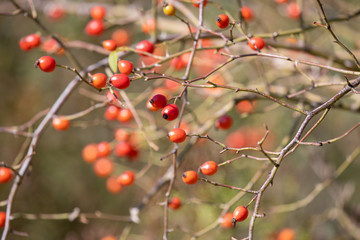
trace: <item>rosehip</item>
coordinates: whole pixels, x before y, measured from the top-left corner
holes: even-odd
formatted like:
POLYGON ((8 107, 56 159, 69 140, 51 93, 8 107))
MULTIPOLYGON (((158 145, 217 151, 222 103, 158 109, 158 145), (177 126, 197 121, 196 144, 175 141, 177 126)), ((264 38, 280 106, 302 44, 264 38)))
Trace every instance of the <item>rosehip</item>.
POLYGON ((180 143, 185 141, 186 137, 186 133, 183 129, 179 128, 175 128, 170 131, 169 130, 168 136, 170 140, 171 141, 175 143, 180 143))
POLYGON ((92 82, 91 82, 93 86, 99 89, 104 88, 106 86, 107 80, 107 76, 103 73, 97 73, 93 75, 92 76, 92 82))
POLYGON ((132 185, 133 181, 134 183, 135 178, 135 174, 131 171, 125 171, 124 173, 120 175, 117 179, 118 183, 124 186, 127 186, 132 185))
POLYGON ((46 72, 53 72, 56 67, 56 62, 52 57, 48 56, 44 56, 37 60, 36 65, 37 66, 43 71, 46 72))
POLYGON ((126 75, 130 75, 133 69, 133 65, 130 61, 124 60, 120 60, 118 63, 118 68, 120 72, 121 73, 126 75))
MULTIPOLYGON (((136 50, 138 51, 150 53, 153 53, 154 49, 154 47, 152 43, 146 40, 144 40, 140 42, 136 45, 136 50)), ((147 56, 145 54, 139 53, 139 55, 143 56, 147 56)))
POLYGON ((233 217, 232 221, 233 223, 238 222, 244 221, 247 217, 248 215, 248 211, 246 207, 242 206, 238 206, 234 211, 233 213, 233 217))
POLYGON ((13 175, 12 170, 8 168, 4 167, 0 167, 0 183, 5 183, 11 180, 11 179, 13 175))
POLYGON ((225 28, 229 25, 229 21, 230 21, 228 16, 224 14, 219 14, 221 15, 218 15, 216 19, 216 23, 219 28, 225 28))
POLYGON ((111 77, 110 80, 111 84, 115 87, 119 89, 124 89, 128 88, 130 84, 130 80, 128 76, 124 74, 120 73, 121 74, 116 74, 111 77))
POLYGON ((200 167, 201 172, 206 175, 214 175, 217 171, 218 166, 217 165, 214 161, 208 161, 204 163, 203 163, 200 167))
POLYGON ((257 51, 257 49, 260 50, 265 46, 265 43, 263 39, 259 37, 252 37, 248 43, 249 47, 254 50, 257 51), (256 44, 256 48, 255 46, 256 44))
POLYGON ((195 171, 191 170, 187 171, 182 174, 182 180, 186 183, 191 185, 196 183, 198 180, 198 175, 195 171))
POLYGON ((180 198, 176 197, 173 197, 169 202, 169 206, 171 209, 176 210, 180 208, 181 206, 181 202, 180 198))
POLYGON ((167 120, 170 121, 171 121, 177 118, 177 117, 179 113, 178 107, 174 104, 169 104, 165 106, 162 111, 162 117, 167 120))
POLYGON ((216 122, 216 127, 220 129, 225 129, 223 130, 229 129, 232 125, 233 121, 231 117, 227 115, 222 115, 224 116, 219 117, 216 122))

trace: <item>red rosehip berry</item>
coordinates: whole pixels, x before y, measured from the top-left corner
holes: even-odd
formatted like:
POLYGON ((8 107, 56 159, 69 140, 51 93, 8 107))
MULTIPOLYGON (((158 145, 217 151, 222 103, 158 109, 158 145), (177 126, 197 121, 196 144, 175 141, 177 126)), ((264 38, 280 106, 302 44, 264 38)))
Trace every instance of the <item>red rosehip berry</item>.
POLYGON ((218 15, 216 19, 216 23, 219 28, 225 28, 229 25, 229 21, 230 21, 228 16, 225 14, 221 14, 219 15, 218 15))
POLYGON ((218 166, 217 165, 214 161, 208 161, 204 163, 203 163, 200 167, 201 172, 206 175, 214 175, 217 171, 218 166))
MULTIPOLYGON (((198 8, 200 7, 200 2, 203 0, 192 0, 193 7, 194 6, 198 8)), ((204 8, 207 4, 208 2, 208 0, 204 0, 203 4, 204 8)))
POLYGON ((243 6, 241 9, 241 14, 245 21, 250 21, 253 17, 253 13, 252 9, 246 6, 243 6))
POLYGON ((230 212, 227 213, 222 217, 221 222, 221 227, 224 228, 232 228, 235 226, 232 223, 233 214, 230 212))
POLYGON ((181 206, 181 202, 180 198, 176 197, 173 197, 169 202, 169 206, 171 209, 176 210, 180 208, 181 206))
POLYGON ((37 34, 31 34, 25 37, 25 41, 32 47, 30 48, 38 47, 41 43, 41 37, 37 34))
POLYGON ((0 167, 0 183, 5 183, 11 180, 11 179, 13 175, 12 170, 8 168, 4 167, 0 167))
POLYGON ((293 2, 289 3, 286 9, 288 17, 292 19, 299 19, 300 17, 301 12, 299 6, 296 2, 293 2))
POLYGON ((110 80, 111 84, 115 87, 119 89, 124 89, 128 88, 130 84, 130 80, 128 76, 124 74, 120 73, 121 74, 116 74, 111 77, 110 80))
POLYGON ((54 4, 53 4, 48 7, 45 8, 46 17, 50 19, 51 20, 59 20, 64 17, 65 13, 65 9, 62 5, 54 4))
POLYGON ((97 153, 97 157, 105 157, 109 155, 110 155, 111 151, 111 146, 109 142, 105 141, 103 142, 102 142, 98 144, 97 143, 97 148, 98 152, 97 153))
POLYGON ((112 194, 118 194, 123 188, 121 184, 119 184, 116 177, 109 177, 106 182, 106 187, 108 191, 112 194))
POLYGON ((232 221, 233 223, 238 222, 244 221, 248 216, 248 209, 246 207, 242 206, 238 206, 234 211, 233 213, 233 217, 232 221))
POLYGON ((152 96, 150 100, 149 98, 149 102, 154 109, 158 110, 165 107, 167 103, 167 100, 165 96, 161 94, 157 94, 153 96, 152 96))
POLYGON ((131 113, 130 109, 120 109, 119 113, 117 117, 117 120, 120 122, 124 122, 122 123, 128 122, 133 118, 132 111, 131 113))
POLYGON ((90 163, 94 163, 98 156, 98 149, 97 144, 89 144, 85 146, 82 151, 82 158, 83 158, 85 162, 90 163))
MULTIPOLYGON (((138 51, 150 53, 153 53, 154 49, 154 45, 150 42, 146 40, 144 40, 140 42, 136 45, 136 50, 138 51)), ((139 53, 139 55, 143 56, 147 56, 145 54, 139 53)))
POLYGON ((127 186, 132 185, 135 179, 135 174, 131 171, 125 171, 124 173, 120 175, 117 179, 118 183, 124 186, 127 186))
POLYGON ((180 143, 185 141, 186 137, 186 133, 183 129, 179 128, 175 128, 170 131, 169 130, 168 136, 170 140, 171 141, 175 143, 180 143))
POLYGON ((64 131, 68 129, 70 125, 70 121, 69 120, 64 118, 54 117, 52 121, 52 124, 54 128, 55 129, 59 131, 64 131))
POLYGON ((254 50, 257 51, 257 49, 260 50, 265 46, 265 43, 263 39, 259 37, 252 37, 248 43, 249 47, 254 50), (256 44, 256 48, 255 46, 256 44))
POLYGON ((124 157, 128 155, 128 153, 129 155, 132 149, 132 145, 131 147, 130 143, 126 142, 118 142, 116 146, 115 147, 115 152, 116 156, 120 157, 124 157))
POLYGON ((6 213, 2 211, 1 213, 0 211, 0 228, 3 228, 5 226, 6 218, 6 213))
POLYGON ((52 57, 48 56, 44 56, 42 57, 36 61, 36 66, 40 68, 42 71, 47 72, 53 72, 56 67, 56 62, 52 57))
POLYGON ((95 20, 91 20, 87 25, 85 29, 85 31, 88 35, 93 36, 97 36, 102 34, 104 30, 105 27, 103 21, 101 20, 93 19, 95 20))
POLYGON ((182 174, 182 180, 186 183, 191 185, 196 183, 198 180, 198 175, 195 171, 191 170, 187 171, 182 174))
POLYGON ((109 105, 105 111, 105 119, 109 120, 110 121, 116 120, 118 116, 120 109, 119 107, 112 105, 110 105, 110 107, 109 105))
POLYGON ((19 45, 20 49, 24 51, 28 51, 31 50, 32 47, 31 46, 25 39, 26 38, 21 38, 19 41, 19 45))
POLYGON ((229 129, 232 125, 233 121, 231 117, 228 115, 224 115, 220 117, 219 117, 216 122, 216 127, 220 129, 225 129, 223 130, 229 129))
POLYGON ((126 30, 122 29, 118 29, 112 33, 112 39, 116 41, 117 42, 117 46, 123 46, 127 45, 130 41, 130 37, 128 32, 126 30))
POLYGON ((127 141, 129 139, 130 135, 127 131, 121 128, 120 128, 116 130, 115 133, 115 139, 119 141, 127 141))
POLYGON ((130 61, 124 60, 120 60, 118 63, 118 68, 120 72, 121 73, 126 75, 130 75, 133 69, 133 65, 130 61))
POLYGON ((99 89, 104 88, 106 86, 107 80, 107 76, 105 74, 101 73, 97 73, 93 75, 92 76, 92 82, 91 82, 93 86, 99 89))
POLYGON ((283 4, 288 2, 288 0, 275 0, 275 2, 279 4, 283 4))
POLYGON ((171 121, 177 118, 177 117, 179 113, 178 107, 174 104, 169 104, 165 106, 162 111, 162 117, 167 120, 170 121, 171 121))
POLYGON ((91 7, 90 14, 93 19, 100 19, 100 20, 104 18, 106 14, 106 9, 102 6, 94 6, 92 9, 91 7))
POLYGON ((111 39, 112 40, 106 40, 102 42, 102 44, 103 48, 109 51, 113 51, 117 48, 117 44, 116 41, 111 39))
POLYGON ((108 158, 99 158, 101 159, 96 160, 93 167, 94 169, 95 174, 99 177, 102 178, 108 177, 113 171, 114 167, 114 165, 113 161, 108 158))

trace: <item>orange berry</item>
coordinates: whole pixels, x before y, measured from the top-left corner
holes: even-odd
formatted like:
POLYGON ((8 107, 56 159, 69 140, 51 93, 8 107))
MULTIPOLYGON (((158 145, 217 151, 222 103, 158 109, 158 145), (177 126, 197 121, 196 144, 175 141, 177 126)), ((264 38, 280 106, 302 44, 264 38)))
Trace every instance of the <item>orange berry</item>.
POLYGON ((299 7, 297 3, 296 2, 292 2, 290 3, 289 3, 286 10, 287 10, 287 14, 289 18, 294 19, 299 19, 300 17, 301 12, 299 7))
POLYGON ((155 30, 155 23, 154 19, 147 19, 149 20, 145 20, 147 21, 143 23, 141 27, 143 32, 146 34, 149 34, 155 30))
POLYGON ((119 239, 115 237, 116 236, 114 236, 110 235, 106 236, 100 239, 103 240, 115 240, 119 239))
POLYGON ((85 146, 82 151, 82 158, 83 158, 85 162, 90 163, 94 163, 98 156, 98 148, 96 144, 89 144, 85 146))
POLYGON ((107 80, 107 76, 103 73, 97 73, 93 75, 92 76, 91 82, 93 86, 99 89, 104 88, 106 86, 107 80))
POLYGON ((171 209, 176 210, 180 208, 181 206, 181 202, 180 198, 176 197, 173 197, 169 202, 169 206, 171 209))
POLYGON ((92 9, 91 7, 90 14, 93 19, 100 19, 100 20, 104 18, 106 14, 106 9, 102 6, 94 6, 92 9))
POLYGON ((130 37, 128 32, 126 30, 122 29, 118 29, 112 33, 112 39, 116 41, 118 47, 119 46, 123 46, 127 45, 130 41, 130 37))
POLYGON ((54 128, 55 129, 59 131, 64 131, 68 129, 70 125, 70 121, 69 120, 64 118, 54 117, 52 121, 52 124, 54 128))
POLYGON ((132 185, 135 179, 135 174, 131 171, 125 171, 124 173, 120 175, 117 179, 118 183, 124 186, 128 186, 132 185))
POLYGON ((103 48, 109 51, 113 51, 117 48, 117 44, 116 41, 111 39, 112 40, 106 40, 102 42, 102 44, 103 48))
POLYGON ((186 137, 186 133, 183 129, 179 128, 175 128, 170 131, 169 130, 168 136, 169 140, 175 143, 180 143, 185 141, 186 137))
POLYGON ((200 167, 201 172, 206 175, 214 175, 217 171, 218 166, 217 165, 214 161, 208 161, 204 163, 203 163, 200 167))
POLYGON ((252 9, 246 6, 243 6, 241 9, 241 14, 243 17, 245 21, 250 21, 253 17, 253 13, 252 9))
POLYGON ((187 171, 182 174, 182 179, 185 183, 190 184, 195 184, 198 180, 198 175, 195 171, 191 170, 187 171))
POLYGON ((98 155, 96 156, 101 157, 105 157, 109 155, 111 151, 111 147, 109 142, 103 141, 105 142, 100 142, 102 143, 97 144, 98 155))
POLYGON ((6 216, 6 212, 1 211, 0 214, 0 228, 3 228, 5 226, 6 216))
POLYGON ((232 228, 235 226, 232 223, 233 214, 230 212, 226 213, 225 213, 221 220, 221 227, 224 228, 232 228))
POLYGON ((85 30, 86 34, 90 35, 91 36, 96 36, 101 35, 104 31, 105 27, 103 22, 102 20, 94 19, 87 23, 85 30))
POLYGON ((130 75, 133 69, 133 65, 130 61, 124 60, 120 60, 118 63, 118 68, 120 73, 127 75, 130 75))
POLYGON ((293 229, 289 228, 284 228, 286 229, 280 230, 282 231, 278 234, 277 239, 278 240, 294 240, 295 238, 295 231, 293 229))
POLYGON ((119 141, 127 141, 129 139, 130 135, 126 130, 119 128, 115 131, 115 139, 119 141))
POLYGON ((13 175, 12 170, 8 168, 4 167, 0 167, 0 183, 5 183, 11 180, 11 179, 13 175))
POLYGON ((94 167, 94 171, 97 176, 101 178, 104 178, 110 175, 112 172, 114 168, 114 164, 113 161, 108 158, 101 158, 96 161, 95 160, 94 167))
POLYGON ((288 0, 275 0, 275 2, 279 4, 283 4, 288 2, 288 0))
POLYGON ((19 46, 21 50, 26 51, 27 51, 31 50, 32 46, 31 48, 30 42, 29 44, 25 39, 26 38, 21 38, 19 42, 19 46))
POLYGON ((56 66, 56 62, 52 57, 48 56, 44 56, 42 57, 36 61, 36 66, 40 68, 42 71, 47 72, 51 72, 55 70, 56 66))
POLYGON ((218 27, 223 29, 224 28, 228 27, 230 21, 228 16, 225 14, 221 14, 219 15, 218 15, 216 19, 216 23, 218 27))
MULTIPOLYGON (((193 7, 194 6, 198 8, 200 7, 200 2, 203 0, 192 0, 193 7)), ((203 8, 204 7, 207 5, 208 1, 209 0, 204 0, 203 4, 203 8)))
POLYGON ((132 147, 130 143, 126 142, 121 142, 117 143, 117 144, 115 148, 115 154, 119 157, 124 157, 131 153, 132 147))
POLYGON ((131 111, 128 109, 121 109, 118 114, 117 119, 119 122, 123 122, 123 123, 131 121, 133 116, 131 111))
POLYGON ((41 37, 37 34, 31 34, 25 37, 25 41, 32 47, 30 48, 38 47, 41 43, 41 37))
POLYGON ((117 194, 117 193, 121 192, 122 188, 123 188, 118 182, 116 177, 109 177, 106 182, 106 187, 109 192, 113 194, 117 194))
POLYGON ((252 37, 248 43, 249 47, 254 50, 257 51, 257 50, 261 50, 265 45, 265 43, 263 39, 259 37, 252 37), (256 48, 255 46, 256 44, 256 48))
POLYGON ((107 107, 104 115, 106 117, 104 118, 110 121, 115 120, 116 120, 120 110, 120 108, 116 106, 112 105, 111 105, 107 107))
POLYGON ((245 134, 240 130, 236 130, 228 135, 225 140, 225 144, 229 147, 234 148, 241 148, 246 146, 247 142, 247 140, 245 134))
POLYGON ((246 207, 242 206, 238 206, 234 211, 233 213, 233 217, 232 221, 239 222, 244 221, 248 216, 248 211, 246 207))
POLYGON ((238 112, 241 113, 249 113, 253 112, 256 102, 254 101, 244 100, 242 100, 238 102, 235 107, 238 112))

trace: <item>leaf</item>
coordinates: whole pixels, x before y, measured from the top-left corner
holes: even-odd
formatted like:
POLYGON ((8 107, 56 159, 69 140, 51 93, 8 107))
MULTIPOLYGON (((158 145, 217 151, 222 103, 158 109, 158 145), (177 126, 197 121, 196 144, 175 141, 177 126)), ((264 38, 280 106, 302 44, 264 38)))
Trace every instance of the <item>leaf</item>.
POLYGON ((108 60, 110 69, 115 73, 117 73, 117 68, 118 56, 117 51, 114 51, 110 53, 109 56, 108 60))

